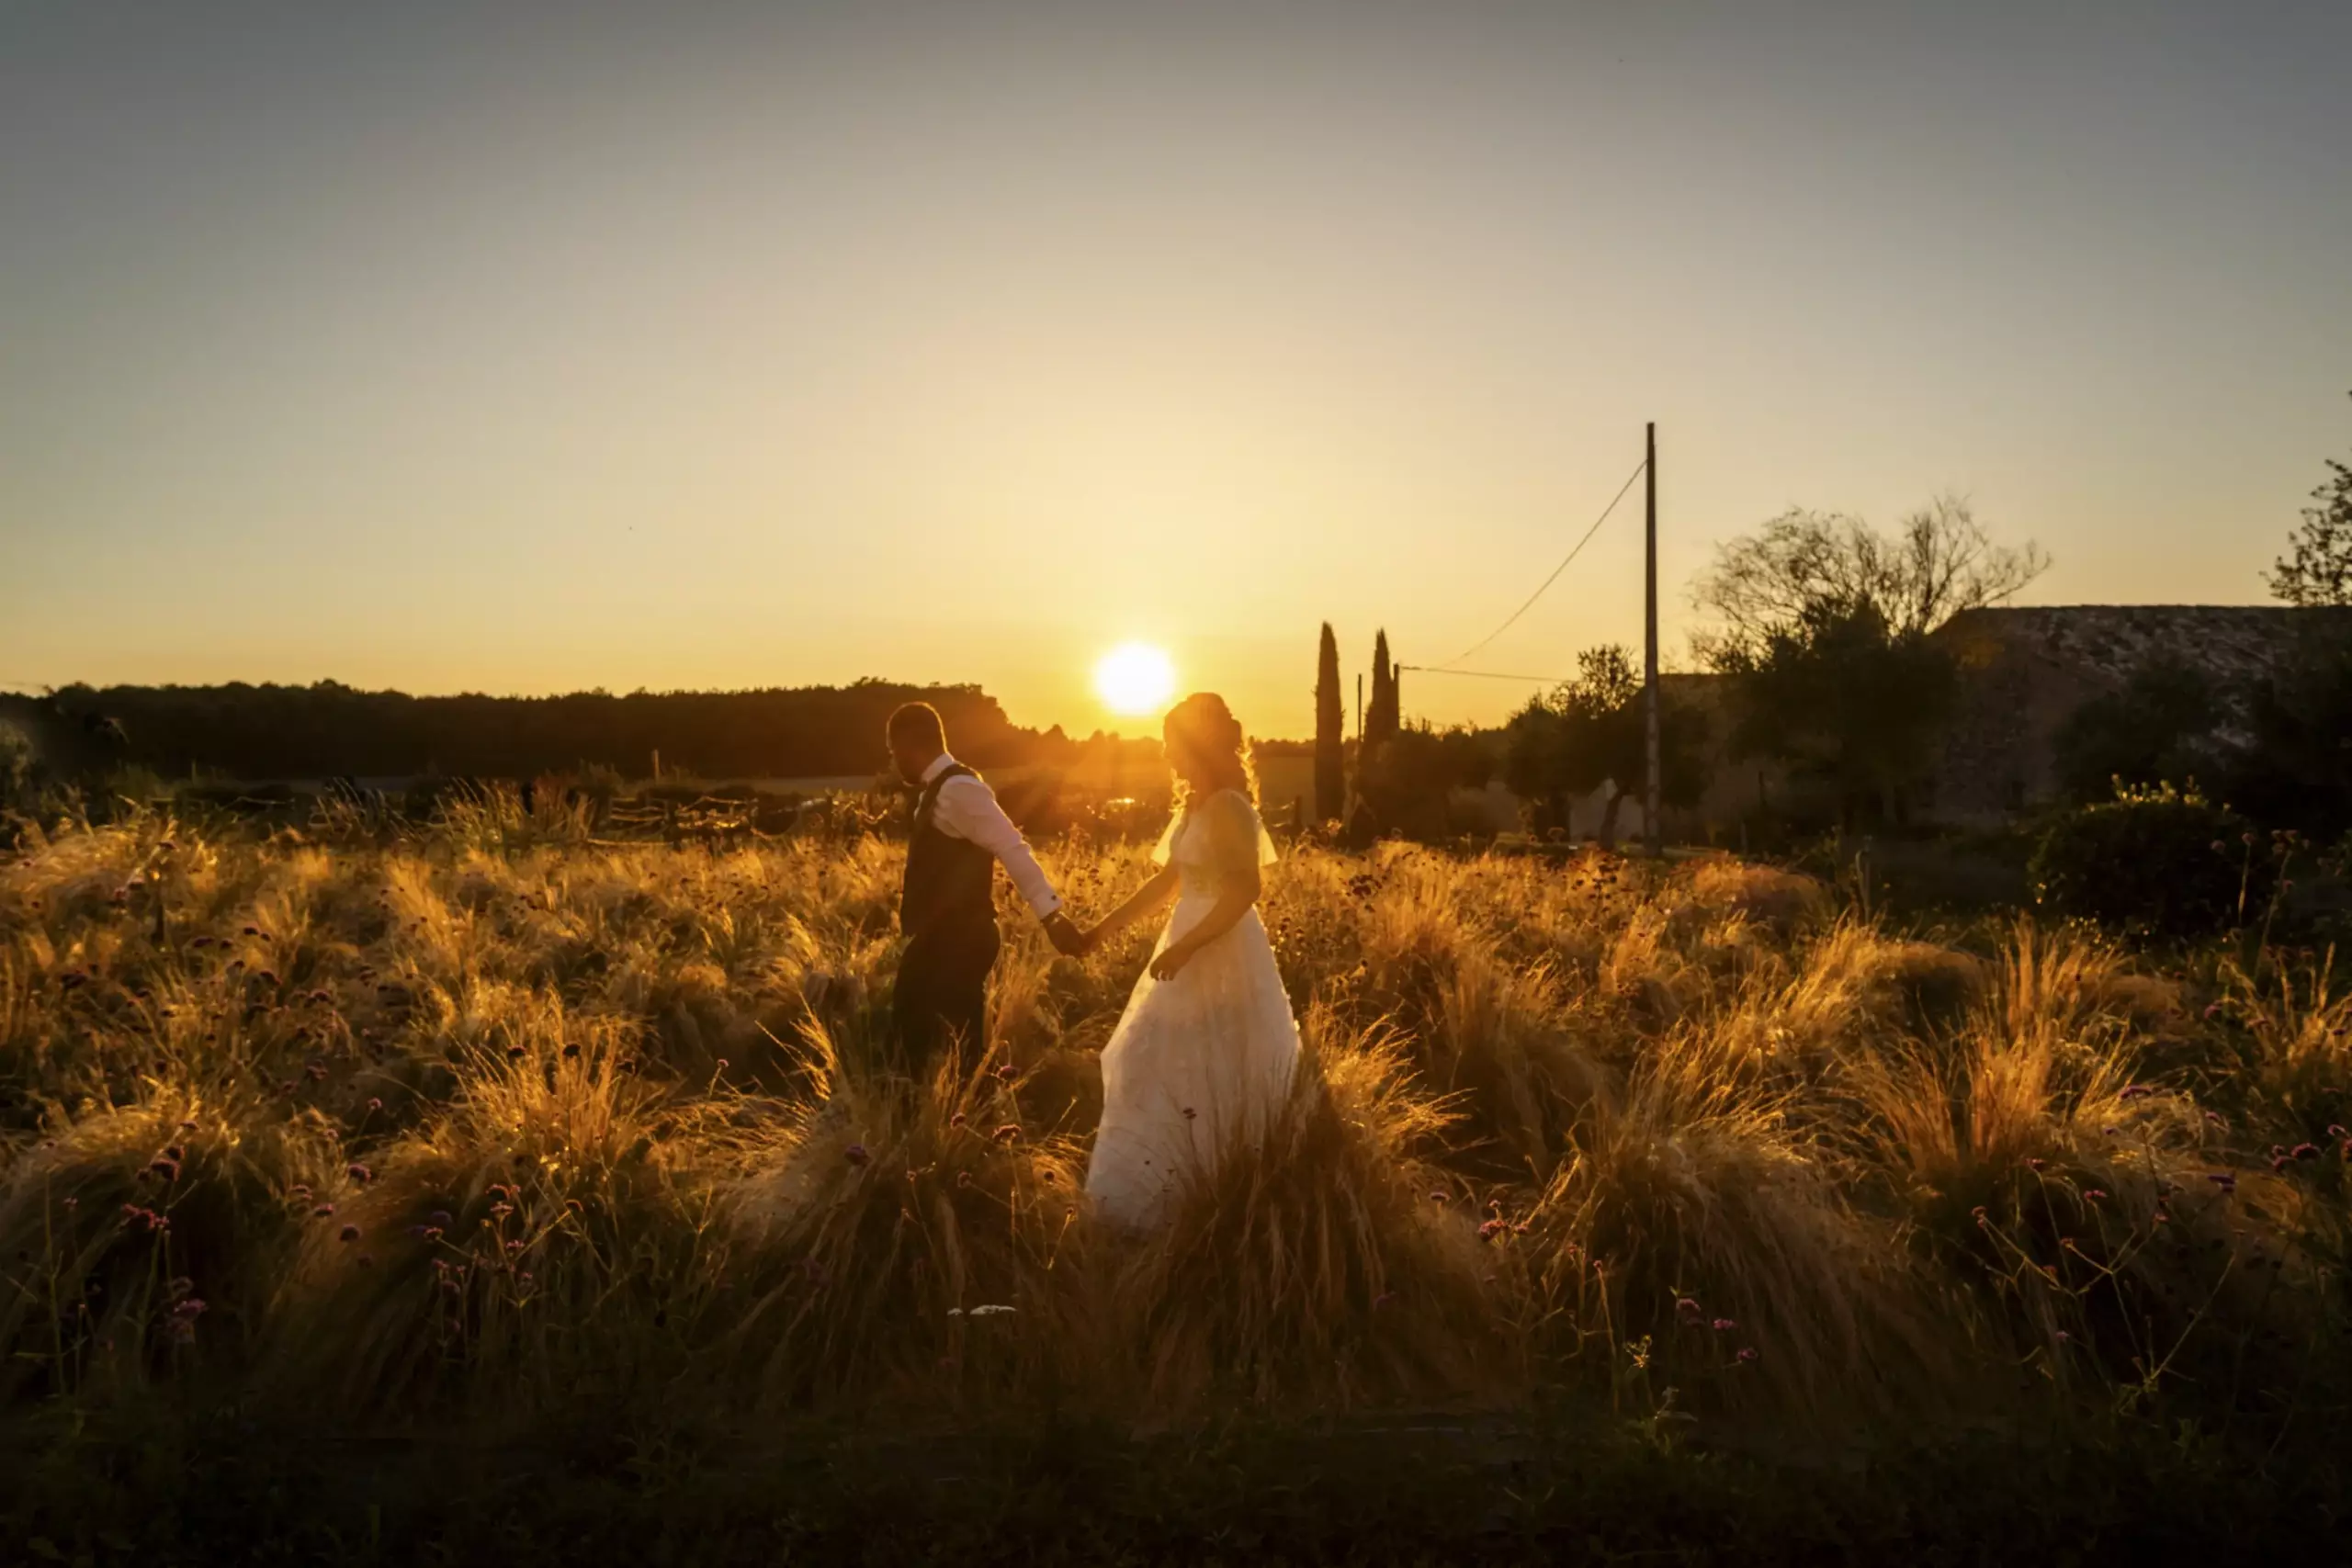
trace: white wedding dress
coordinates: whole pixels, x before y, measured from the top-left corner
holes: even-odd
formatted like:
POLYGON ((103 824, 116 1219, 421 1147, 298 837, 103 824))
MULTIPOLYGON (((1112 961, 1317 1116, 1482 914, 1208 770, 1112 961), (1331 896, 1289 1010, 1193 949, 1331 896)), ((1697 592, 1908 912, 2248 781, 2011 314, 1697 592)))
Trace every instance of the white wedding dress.
MULTIPOLYGON (((1102 1055, 1104 1109, 1085 1185, 1099 1215, 1116 1224, 1143 1229, 1162 1223, 1186 1183, 1204 1176, 1230 1146, 1260 1138, 1289 1092, 1301 1040, 1265 927, 1254 906, 1231 930, 1203 946, 1170 981, 1157 981, 1145 970, 1102 1055)), ((1232 879, 1275 862, 1274 847, 1247 795, 1227 789, 1180 812, 1154 852, 1155 863, 1178 868, 1180 895, 1154 951, 1155 956, 1204 919, 1232 879)))

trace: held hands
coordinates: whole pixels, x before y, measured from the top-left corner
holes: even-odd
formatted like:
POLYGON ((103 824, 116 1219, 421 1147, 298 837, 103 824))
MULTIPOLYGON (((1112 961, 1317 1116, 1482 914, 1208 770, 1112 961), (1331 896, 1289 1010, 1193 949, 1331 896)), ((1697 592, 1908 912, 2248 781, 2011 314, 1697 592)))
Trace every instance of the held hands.
POLYGON ((1057 910, 1046 918, 1043 923, 1049 940, 1057 951, 1066 956, 1080 957, 1091 952, 1094 944, 1090 933, 1081 932, 1065 913, 1057 910))

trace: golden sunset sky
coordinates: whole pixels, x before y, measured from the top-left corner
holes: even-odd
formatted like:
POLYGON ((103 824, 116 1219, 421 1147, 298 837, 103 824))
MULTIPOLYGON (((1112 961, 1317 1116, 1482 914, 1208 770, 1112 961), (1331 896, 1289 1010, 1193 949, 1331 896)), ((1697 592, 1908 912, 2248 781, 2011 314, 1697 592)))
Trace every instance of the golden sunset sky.
MULTIPOLYGON (((1539 581, 1627 476, 1657 420, 1669 651, 1689 628, 1682 588, 1716 542, 1796 503, 1891 522, 1939 490, 1963 492, 1997 534, 2054 553, 2034 602, 2252 602, 2324 458, 2352 446, 2352 114, 2342 85, 2352 5, 1001 5, 944 6, 12 6, 0 12, 0 682, 337 680, 423 692, 756 686, 888 678, 982 682, 1024 724, 1109 725, 1091 668, 1116 642, 1154 642, 1261 733, 1306 733, 1317 622, 1335 622, 1352 673, 1384 625, 1406 661, 1437 662, 1485 634, 1539 581)), ((1479 666, 1566 672, 1580 646, 1640 636, 1639 489, 1555 591, 1479 666)), ((1440 722, 1501 717, 1521 688, 1408 676, 1405 709, 1440 722)))

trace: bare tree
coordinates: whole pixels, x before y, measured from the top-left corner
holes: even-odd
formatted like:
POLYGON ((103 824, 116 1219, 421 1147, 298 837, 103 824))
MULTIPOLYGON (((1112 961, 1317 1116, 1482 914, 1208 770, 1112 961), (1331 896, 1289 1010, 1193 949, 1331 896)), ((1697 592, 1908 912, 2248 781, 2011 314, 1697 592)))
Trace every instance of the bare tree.
POLYGON ((1693 639, 1700 657, 1712 665, 1758 652, 1770 637, 1826 613, 1872 613, 1894 637, 1924 635, 1961 612, 2009 599, 2048 568, 2050 558, 2036 544, 2010 547, 1994 543, 1963 499, 1945 496, 1906 517, 1893 536, 1880 534, 1856 517, 1792 510, 1766 523, 1758 533, 1718 546, 1714 561, 1691 588, 1691 602, 1717 624, 1693 639))

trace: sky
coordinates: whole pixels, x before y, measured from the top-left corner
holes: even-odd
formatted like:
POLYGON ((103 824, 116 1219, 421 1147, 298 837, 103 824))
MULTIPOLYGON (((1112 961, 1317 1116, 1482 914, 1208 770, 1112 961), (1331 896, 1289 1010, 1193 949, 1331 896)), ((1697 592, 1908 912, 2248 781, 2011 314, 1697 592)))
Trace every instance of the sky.
MULTIPOLYGON (((1352 675, 1384 626, 1407 665, 1451 661, 1520 604, 1632 473, 1656 421, 1663 615, 1670 666, 1694 624, 1686 587, 1717 545, 1795 505, 1893 523, 1939 492, 1962 495, 1998 539, 2040 542, 2056 561, 2024 603, 2254 602, 2326 458, 2352 452, 2352 4, 1781 3, 1164 5, 178 6, 0 2, 0 684, 325 680, 422 692, 736 688, 883 678, 982 683, 1023 724, 1122 728, 1089 687, 1093 660, 1129 638, 1166 648, 1184 689, 1219 689, 1257 734, 1308 733, 1317 623, 1333 622, 1352 675)), ((1475 668, 1566 674, 1581 647, 1642 637, 1640 485, 1555 587, 1475 668)), ((1403 708, 1439 724, 1499 720, 1530 687, 1408 672, 1403 708)))

